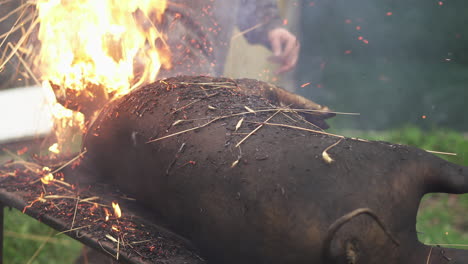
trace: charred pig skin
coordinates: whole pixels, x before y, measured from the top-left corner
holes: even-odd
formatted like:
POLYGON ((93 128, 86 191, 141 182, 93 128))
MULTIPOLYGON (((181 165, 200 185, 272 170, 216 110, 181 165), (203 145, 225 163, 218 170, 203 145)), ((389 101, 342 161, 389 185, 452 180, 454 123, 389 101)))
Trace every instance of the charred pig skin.
POLYGON ((429 254, 431 263, 462 263, 468 261, 468 251, 432 249, 418 242, 415 228, 418 206, 423 195, 430 192, 468 193, 468 169, 448 162, 417 148, 380 142, 372 142, 338 137, 321 133, 318 128, 296 113, 287 111, 276 102, 266 100, 247 90, 262 83, 250 80, 235 80, 205 77, 174 77, 139 89, 108 104, 88 129, 83 145, 87 152, 81 168, 93 172, 96 180, 113 183, 159 214, 172 230, 188 238, 198 247, 208 263, 295 264, 328 263, 426 263, 429 254), (351 218, 330 236, 329 229, 340 218, 360 208, 369 208, 380 220, 397 242, 384 232, 375 219, 364 214, 351 218), (337 145, 327 151, 333 162, 324 161, 323 151, 339 141, 337 145))

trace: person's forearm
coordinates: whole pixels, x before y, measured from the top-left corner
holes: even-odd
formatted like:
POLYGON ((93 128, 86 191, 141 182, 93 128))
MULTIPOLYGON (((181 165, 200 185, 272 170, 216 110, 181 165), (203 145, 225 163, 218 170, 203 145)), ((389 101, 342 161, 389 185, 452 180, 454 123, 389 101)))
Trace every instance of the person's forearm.
POLYGON ((244 33, 244 35, 249 42, 253 44, 261 44, 271 48, 271 45, 268 37, 268 33, 275 28, 281 27, 282 23, 280 17, 276 0, 240 0, 241 3, 239 7, 237 21, 240 31, 244 33))

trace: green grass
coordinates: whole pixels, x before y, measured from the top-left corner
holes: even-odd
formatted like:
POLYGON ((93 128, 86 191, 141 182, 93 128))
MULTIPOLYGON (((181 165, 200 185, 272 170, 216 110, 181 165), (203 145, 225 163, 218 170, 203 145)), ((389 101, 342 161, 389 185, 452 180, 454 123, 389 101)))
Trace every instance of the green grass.
POLYGON ((419 232, 419 240, 426 244, 447 244, 451 247, 466 249, 468 249, 468 222, 467 218, 468 204, 468 195, 429 194, 425 196, 422 202, 421 208, 418 214, 417 223, 417 229, 419 232), (464 245, 462 246, 455 246, 457 245, 464 245))
MULTIPOLYGON (((428 194, 423 197, 417 219, 417 229, 419 233, 419 240, 426 244, 441 244, 464 245, 462 246, 446 246, 468 249, 468 194, 461 195, 443 194, 428 194)), ((467 136, 459 132, 447 129, 437 129, 423 130, 415 126, 407 125, 402 128, 385 131, 376 132, 348 131, 332 131, 349 137, 357 137, 372 140, 378 140, 414 146, 422 149, 429 150, 453 153, 457 154, 456 156, 444 155, 437 155, 443 158, 457 164, 468 166, 468 141, 467 136)))
POLYGON ((62 264, 73 263, 74 259, 80 254, 81 244, 65 235, 56 235, 57 232, 45 225, 14 209, 4 208, 5 215, 4 224, 4 254, 3 259, 4 263, 13 264, 23 264, 28 263, 41 264, 45 263, 50 264, 62 264), (44 244, 43 248, 40 247, 44 244))
POLYGON ((458 156, 443 155, 439 155, 440 157, 457 164, 468 166, 468 138, 461 133, 453 130, 440 128, 435 128, 428 130, 423 130, 415 126, 408 125, 401 128, 379 132, 374 131, 369 132, 351 131, 336 131, 339 133, 349 136, 358 137, 373 140, 378 140, 401 144, 414 146, 422 149, 454 153, 458 156))

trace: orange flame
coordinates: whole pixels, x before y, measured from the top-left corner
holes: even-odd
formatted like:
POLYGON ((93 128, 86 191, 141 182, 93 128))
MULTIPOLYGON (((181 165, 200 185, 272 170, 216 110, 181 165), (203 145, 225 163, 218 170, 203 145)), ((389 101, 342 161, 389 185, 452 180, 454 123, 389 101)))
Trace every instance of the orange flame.
POLYGON ((52 116, 54 120, 54 131, 56 135, 58 142, 53 144, 49 147, 49 151, 55 154, 61 153, 62 147, 68 139, 71 128, 78 128, 81 132, 84 128, 85 119, 83 114, 79 112, 76 112, 66 108, 57 102, 55 95, 49 82, 44 81, 42 87, 43 87, 46 100, 46 104, 50 107, 50 111, 52 116))
POLYGON ((155 80, 163 61, 159 51, 156 47, 156 40, 164 38, 152 23, 151 18, 160 19, 166 8, 166 0, 130 0, 126 1, 108 0, 82 0, 78 1, 68 0, 39 0, 36 5, 37 6, 40 25, 38 37, 41 43, 40 53, 35 62, 40 72, 41 79, 49 81, 63 88, 78 90, 84 90, 90 84, 105 86, 108 92, 116 92, 120 94, 128 93, 135 78, 134 73, 134 60, 142 60, 146 67, 141 82, 151 82, 155 80))
MULTIPOLYGON (((165 45, 165 36, 155 27, 155 23, 160 22, 167 5, 167 0, 130 0, 126 1, 110 0, 37 0, 36 5, 38 12, 40 49, 37 56, 32 61, 35 69, 43 83, 44 88, 50 93, 53 85, 57 96, 67 98, 72 90, 77 97, 83 94, 91 98, 96 95, 96 88, 103 90, 107 99, 111 96, 119 96, 127 93, 132 89, 141 85, 155 81, 161 66, 170 67, 170 55, 168 49, 165 45), (157 46, 157 42, 164 44, 157 46)), ((51 108, 58 127, 76 127, 83 129, 84 117, 70 110, 63 107, 54 99, 50 99, 51 108)), ((53 148, 55 154, 61 151, 61 141, 58 146, 53 148)), ((58 142, 63 136, 63 132, 57 132, 58 142)))
POLYGON ((105 213, 105 221, 108 221, 111 215, 111 214, 107 208, 103 207, 103 209, 105 213))
POLYGON ((42 183, 46 185, 50 184, 53 180, 54 182, 54 177, 52 173, 51 172, 50 168, 46 167, 43 167, 42 170, 43 175, 40 180, 41 180, 42 183))
POLYGON ((60 153, 60 151, 58 147, 59 146, 58 143, 54 143, 54 144, 50 146, 48 150, 53 153, 58 154, 60 153))
POLYGON ((91 206, 90 211, 91 215, 94 215, 94 213, 99 207, 100 206, 96 203, 94 203, 92 207, 91 206))
POLYGON ((112 202, 112 206, 114 210, 114 215, 118 218, 120 218, 122 215, 120 207, 118 203, 116 203, 112 202))

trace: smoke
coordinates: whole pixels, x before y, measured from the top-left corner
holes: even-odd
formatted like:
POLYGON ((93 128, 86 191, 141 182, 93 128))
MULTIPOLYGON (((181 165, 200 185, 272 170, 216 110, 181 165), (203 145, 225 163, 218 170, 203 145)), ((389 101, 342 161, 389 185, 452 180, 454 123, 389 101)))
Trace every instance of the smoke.
POLYGON ((468 70, 464 45, 468 32, 465 16, 459 16, 468 10, 463 1, 459 0, 447 1, 428 1, 358 0, 354 1, 338 0, 310 0, 302 2, 302 51, 299 69, 297 75, 299 84, 308 82, 312 84, 298 92, 340 111, 361 112, 361 117, 353 119, 348 117, 339 119, 334 126, 340 128, 381 129, 401 126, 408 123, 416 124, 422 127, 445 126, 460 129, 466 129, 468 124, 463 124, 463 100, 468 70))

